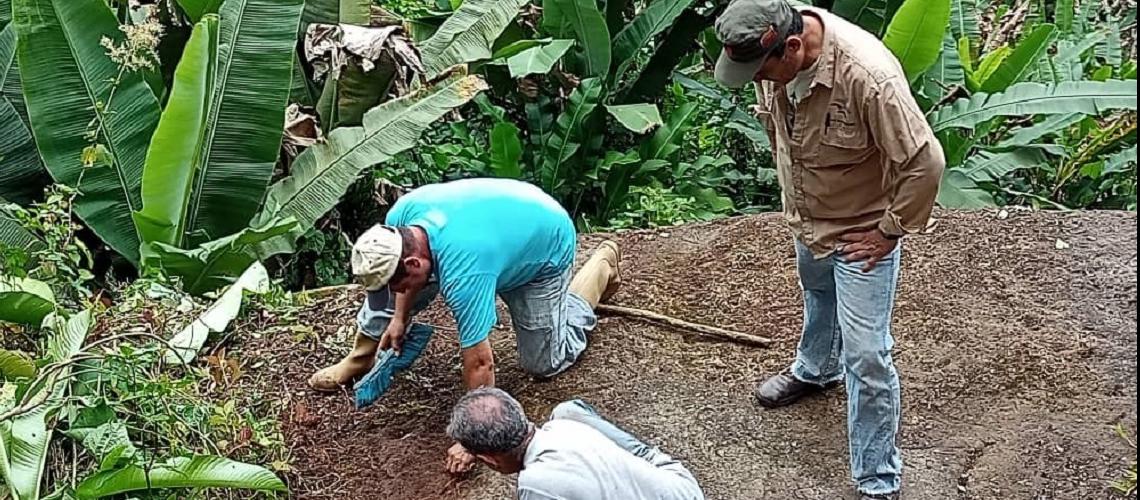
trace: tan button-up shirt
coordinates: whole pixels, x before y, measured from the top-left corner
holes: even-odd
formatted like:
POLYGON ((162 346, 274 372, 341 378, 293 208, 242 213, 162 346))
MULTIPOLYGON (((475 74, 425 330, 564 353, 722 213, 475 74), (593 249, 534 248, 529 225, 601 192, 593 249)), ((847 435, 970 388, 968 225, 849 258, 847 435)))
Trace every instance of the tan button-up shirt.
POLYGON ((832 254, 842 233, 879 228, 887 235, 903 235, 923 230, 932 211, 945 162, 944 151, 910 92, 908 81, 897 59, 875 36, 828 12, 813 8, 800 8, 807 15, 815 14, 824 22, 825 38, 809 94, 796 106, 790 105, 784 86, 769 81, 756 86, 760 117, 769 132, 781 187, 785 217, 795 236, 808 246, 818 259, 832 254))

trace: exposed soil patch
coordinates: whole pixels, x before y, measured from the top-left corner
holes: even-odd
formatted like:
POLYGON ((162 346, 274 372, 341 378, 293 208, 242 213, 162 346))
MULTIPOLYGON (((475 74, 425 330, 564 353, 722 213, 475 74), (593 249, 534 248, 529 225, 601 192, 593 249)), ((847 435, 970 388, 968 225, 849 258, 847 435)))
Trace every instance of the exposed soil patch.
MULTIPOLYGON (((908 240, 895 324, 896 354, 904 385, 903 447, 906 466, 906 497, 910 499, 1110 499, 1107 484, 1136 454, 1111 431, 1118 421, 1135 430, 1137 358, 1136 213, 1014 214, 1005 220, 992 213, 940 213, 933 234, 908 240)), ((852 499, 847 469, 845 398, 840 390, 779 411, 761 411, 750 396, 755 382, 791 362, 801 323, 801 300, 790 239, 777 215, 763 215, 658 231, 621 234, 626 284, 613 302, 775 338, 778 344, 765 350, 712 341, 629 319, 604 318, 584 358, 566 374, 550 382, 532 381, 518 369, 508 315, 494 335, 499 385, 519 397, 534 420, 544 419, 557 402, 581 396, 609 417, 690 465, 710 499, 852 499)), ((349 395, 312 395, 304 383, 311 372, 339 358, 352 340, 336 341, 337 332, 350 334, 360 296, 346 291, 305 307, 295 316, 259 322, 259 339, 245 332, 234 335, 247 369, 239 388, 279 400, 293 460, 289 483, 297 498, 424 499, 511 499, 513 479, 482 470, 457 480, 442 472, 442 456, 449 443, 443 434, 451 404, 460 396, 457 342, 451 319, 438 303, 426 317, 439 328, 426 354, 381 402, 363 411, 354 410, 349 395)), ((601 235, 584 236, 580 261, 598 244, 601 235)))

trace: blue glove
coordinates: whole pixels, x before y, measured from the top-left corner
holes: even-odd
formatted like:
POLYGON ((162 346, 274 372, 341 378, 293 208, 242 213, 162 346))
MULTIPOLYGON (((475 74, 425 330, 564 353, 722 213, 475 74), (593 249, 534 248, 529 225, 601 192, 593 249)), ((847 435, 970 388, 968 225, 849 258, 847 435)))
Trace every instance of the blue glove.
POLYGON ((356 409, 361 409, 370 405, 380 398, 390 387, 396 373, 408 369, 420 355, 426 347, 434 333, 434 328, 428 325, 420 323, 413 323, 404 338, 401 352, 398 357, 392 349, 381 351, 372 370, 354 385, 356 409))

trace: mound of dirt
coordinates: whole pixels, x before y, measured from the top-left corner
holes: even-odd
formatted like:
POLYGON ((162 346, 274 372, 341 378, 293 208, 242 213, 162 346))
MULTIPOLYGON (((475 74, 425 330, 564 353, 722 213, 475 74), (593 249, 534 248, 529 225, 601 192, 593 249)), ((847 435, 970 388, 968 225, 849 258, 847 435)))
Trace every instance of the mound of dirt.
MULTIPOLYGON (((1135 451, 1114 435, 1113 426, 1120 422, 1135 430, 1137 399, 1137 226, 1135 213, 981 213, 939 212, 932 233, 905 241, 904 266, 895 323, 896 359, 903 378, 905 486, 908 499, 1080 499, 1109 497, 1107 483, 1135 458, 1135 451)), ((777 343, 767 350, 716 341, 630 319, 603 318, 582 361, 549 383, 531 380, 519 369, 506 310, 493 336, 499 386, 520 398, 533 420, 543 420, 556 403, 582 397, 614 421, 689 464, 710 500, 853 498, 847 463, 845 399, 842 389, 783 410, 761 411, 750 395, 756 381, 790 364, 799 334, 802 309, 790 236, 777 215, 761 215, 668 229, 617 234, 624 251, 625 286, 612 302, 774 338, 777 343)), ((360 296, 347 290, 327 297, 289 315, 261 323, 258 338, 241 333, 234 336, 247 366, 238 389, 281 401, 283 425, 293 458, 288 480, 295 497, 409 500, 513 498, 512 479, 481 469, 463 478, 451 478, 442 469, 448 441, 443 433, 451 405, 461 395, 456 334, 450 317, 438 303, 425 316, 438 330, 425 355, 378 404, 363 411, 354 410, 349 393, 330 396, 308 392, 306 377, 345 352, 360 296)), ((589 235, 582 238, 580 263, 605 235, 589 235)))

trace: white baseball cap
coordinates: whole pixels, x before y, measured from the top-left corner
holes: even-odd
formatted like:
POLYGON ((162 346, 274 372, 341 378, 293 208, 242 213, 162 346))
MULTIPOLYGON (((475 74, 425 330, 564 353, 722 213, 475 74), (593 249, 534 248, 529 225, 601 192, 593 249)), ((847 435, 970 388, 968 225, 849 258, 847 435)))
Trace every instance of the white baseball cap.
POLYGON ((351 259, 352 272, 368 291, 374 291, 382 289, 386 286, 397 270, 402 254, 402 239, 395 227, 377 224, 369 229, 357 239, 352 248, 351 259))

